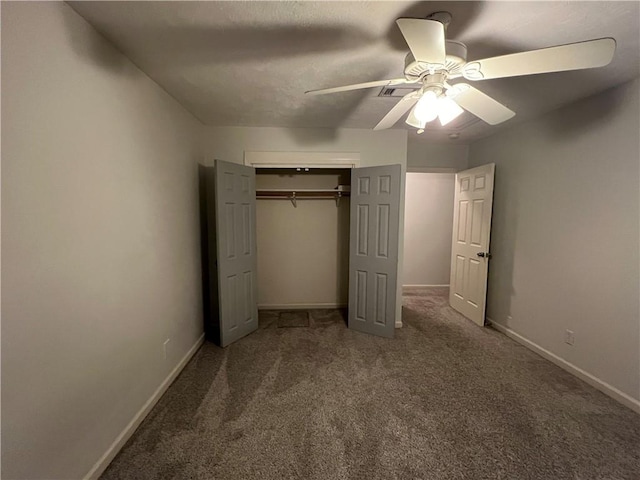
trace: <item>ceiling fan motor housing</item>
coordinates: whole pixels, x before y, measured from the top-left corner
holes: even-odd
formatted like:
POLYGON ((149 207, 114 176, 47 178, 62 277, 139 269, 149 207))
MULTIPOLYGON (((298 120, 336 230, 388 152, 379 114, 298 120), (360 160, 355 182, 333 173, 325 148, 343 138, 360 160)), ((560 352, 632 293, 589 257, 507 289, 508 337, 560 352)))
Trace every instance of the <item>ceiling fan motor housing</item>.
POLYGON ((417 82, 422 81, 425 76, 438 72, 444 71, 448 77, 456 76, 460 76, 463 68, 466 63, 467 53, 467 47, 463 43, 450 40, 446 40, 446 51, 445 64, 431 64, 424 62, 416 61, 412 53, 408 53, 405 59, 405 66, 404 73, 408 81, 417 82))
POLYGON ((424 93, 428 91, 433 91, 439 96, 443 92, 444 88, 444 84, 447 77, 445 72, 440 71, 433 74, 424 75, 422 79, 423 85, 421 92, 424 93))

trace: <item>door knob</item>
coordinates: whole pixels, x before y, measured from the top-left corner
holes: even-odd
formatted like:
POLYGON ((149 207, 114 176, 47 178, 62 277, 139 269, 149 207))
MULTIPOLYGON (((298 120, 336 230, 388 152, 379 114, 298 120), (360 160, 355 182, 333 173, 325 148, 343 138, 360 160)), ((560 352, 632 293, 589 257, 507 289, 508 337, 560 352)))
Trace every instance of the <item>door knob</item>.
POLYGON ((477 255, 478 257, 487 258, 491 258, 491 254, 488 252, 478 252, 477 255))

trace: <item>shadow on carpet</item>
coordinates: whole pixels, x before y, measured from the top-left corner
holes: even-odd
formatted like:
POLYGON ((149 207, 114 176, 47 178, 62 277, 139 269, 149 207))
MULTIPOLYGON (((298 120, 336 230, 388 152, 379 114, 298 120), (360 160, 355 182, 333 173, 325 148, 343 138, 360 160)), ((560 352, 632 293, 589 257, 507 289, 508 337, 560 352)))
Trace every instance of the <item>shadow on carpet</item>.
POLYGON ((344 313, 311 314, 308 328, 278 328, 277 318, 261 312, 260 329, 224 350, 206 342, 104 473, 102 479, 487 479, 637 479, 640 468, 640 416, 489 327, 480 329, 448 307, 446 294, 406 296, 403 311, 404 328, 396 330, 395 339, 384 339, 350 331, 345 324, 344 313))

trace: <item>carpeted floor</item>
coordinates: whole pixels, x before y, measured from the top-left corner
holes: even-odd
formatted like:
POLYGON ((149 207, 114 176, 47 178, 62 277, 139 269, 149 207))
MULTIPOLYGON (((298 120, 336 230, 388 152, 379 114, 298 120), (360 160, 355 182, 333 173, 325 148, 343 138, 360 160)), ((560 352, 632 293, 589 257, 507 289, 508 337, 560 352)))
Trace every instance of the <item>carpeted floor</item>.
POLYGON ((199 351, 103 475, 103 479, 473 479, 640 479, 640 416, 494 330, 475 326, 448 307, 445 290, 428 296, 405 296, 404 327, 390 340, 348 331, 340 311, 311 311, 308 328, 278 328, 278 313, 263 313, 259 330, 223 350, 207 342, 199 351))

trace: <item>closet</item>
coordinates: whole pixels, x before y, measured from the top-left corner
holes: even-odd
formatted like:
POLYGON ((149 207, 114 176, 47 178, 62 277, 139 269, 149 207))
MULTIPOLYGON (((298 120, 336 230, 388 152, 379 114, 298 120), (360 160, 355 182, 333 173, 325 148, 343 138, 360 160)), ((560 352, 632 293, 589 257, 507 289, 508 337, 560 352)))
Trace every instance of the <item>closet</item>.
POLYGON ((214 167, 201 167, 201 219, 203 235, 203 279, 205 302, 205 326, 209 337, 224 347, 258 328, 258 303, 263 308, 311 308, 334 307, 348 302, 348 328, 376 335, 392 337, 395 327, 401 175, 400 165, 354 168, 337 165, 316 164, 305 156, 306 162, 255 167, 216 160, 214 167))
POLYGON ((349 222, 350 169, 308 168, 258 168, 256 172, 256 222, 258 309, 263 310, 340 308, 348 305, 349 222))

